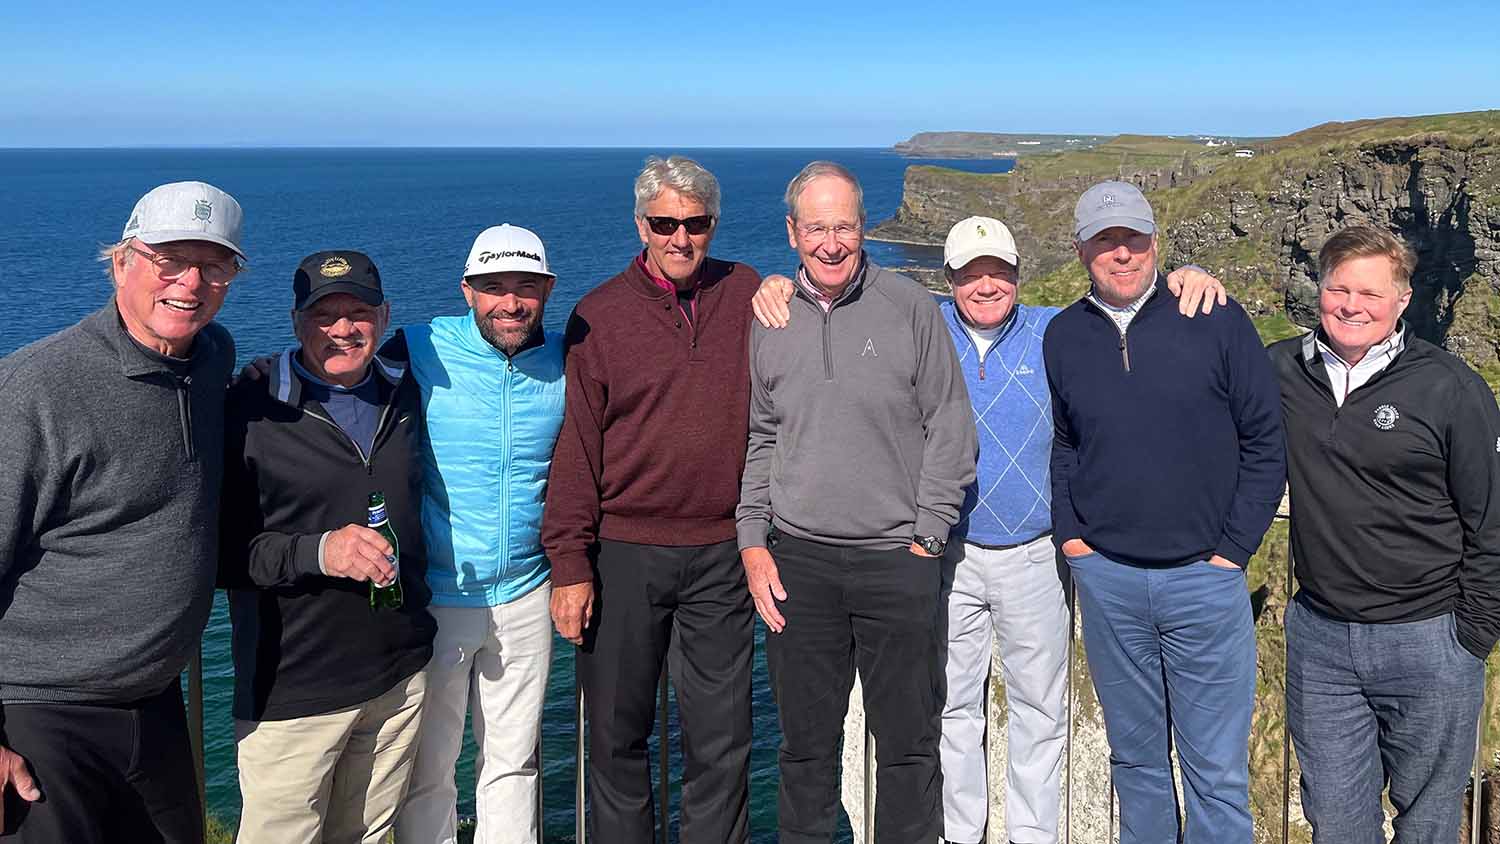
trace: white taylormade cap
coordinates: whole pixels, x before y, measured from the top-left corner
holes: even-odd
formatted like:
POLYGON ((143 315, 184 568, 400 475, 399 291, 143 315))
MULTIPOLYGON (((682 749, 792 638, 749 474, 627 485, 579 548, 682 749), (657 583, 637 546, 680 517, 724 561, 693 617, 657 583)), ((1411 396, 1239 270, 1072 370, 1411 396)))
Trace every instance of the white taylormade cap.
POLYGON ((977 216, 971 216, 954 225, 947 236, 944 248, 944 262, 950 269, 959 270, 977 257, 991 256, 1017 267, 1019 263, 1015 240, 1007 227, 994 218, 977 216))
POLYGON ((464 268, 464 277, 503 272, 524 272, 556 277, 549 269, 543 244, 540 238, 530 230, 507 224, 484 229, 475 239, 464 268))
POLYGON ((208 241, 230 249, 244 260, 245 256, 240 246, 242 210, 238 202, 227 193, 211 185, 196 180, 164 184, 154 188, 138 200, 123 230, 122 240, 134 238, 151 245, 188 240, 208 241))

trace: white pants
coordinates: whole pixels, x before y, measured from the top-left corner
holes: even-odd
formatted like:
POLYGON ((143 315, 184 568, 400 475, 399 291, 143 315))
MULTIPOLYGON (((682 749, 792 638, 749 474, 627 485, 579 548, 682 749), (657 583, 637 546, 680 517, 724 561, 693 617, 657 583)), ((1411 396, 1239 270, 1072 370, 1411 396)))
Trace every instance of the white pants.
POLYGON ((945 839, 954 842, 981 842, 985 836, 989 789, 984 737, 986 725, 985 682, 990 673, 992 630, 998 637, 1008 709, 1008 761, 1005 820, 1009 840, 1018 844, 1051 844, 1058 841, 1061 772, 1066 733, 1066 678, 1070 620, 1052 536, 1045 535, 1029 543, 1001 550, 965 543, 951 550, 945 563, 944 592, 947 613, 946 700, 943 711, 941 746, 945 839))
POLYGON ((237 763, 243 802, 237 844, 359 844, 384 843, 410 779, 417 750, 426 675, 421 670, 387 692, 362 704, 323 714, 276 721, 235 721, 237 763))
POLYGON ((534 844, 540 840, 537 806, 538 773, 536 753, 551 657, 550 581, 524 596, 499 607, 429 607, 438 625, 433 657, 427 668, 428 689, 415 774, 396 823, 397 844, 453 844, 457 839, 457 793, 455 771, 462 744, 466 711, 472 706, 472 721, 476 746, 476 844, 534 844))

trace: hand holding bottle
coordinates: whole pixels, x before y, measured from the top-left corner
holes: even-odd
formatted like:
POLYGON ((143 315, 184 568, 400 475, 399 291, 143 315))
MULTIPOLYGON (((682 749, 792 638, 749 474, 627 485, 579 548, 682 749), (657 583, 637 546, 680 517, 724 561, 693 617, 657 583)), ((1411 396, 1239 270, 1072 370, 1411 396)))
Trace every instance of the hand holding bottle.
POLYGON ((330 533, 324 545, 323 562, 324 573, 330 576, 344 577, 359 581, 369 581, 379 586, 386 586, 395 579, 396 571, 390 559, 394 551, 389 542, 378 532, 368 527, 350 524, 330 533))

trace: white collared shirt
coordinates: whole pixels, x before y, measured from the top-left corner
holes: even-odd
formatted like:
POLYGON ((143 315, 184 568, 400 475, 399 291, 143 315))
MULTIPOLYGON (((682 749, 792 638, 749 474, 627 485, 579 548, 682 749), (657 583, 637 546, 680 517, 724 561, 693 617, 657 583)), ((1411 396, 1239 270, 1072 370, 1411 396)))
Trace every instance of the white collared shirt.
POLYGON ((1155 280, 1137 300, 1124 306, 1114 306, 1100 298, 1092 288, 1088 295, 1089 299, 1103 310, 1116 324, 1119 331, 1123 335, 1131 322, 1147 300, 1153 295, 1156 289, 1155 280))
POLYGON ((1371 347, 1357 364, 1349 365, 1319 336, 1315 336, 1316 347, 1322 359, 1336 403, 1341 407, 1347 395, 1364 384, 1389 365, 1404 348, 1404 333, 1399 322, 1396 328, 1389 337, 1371 347))

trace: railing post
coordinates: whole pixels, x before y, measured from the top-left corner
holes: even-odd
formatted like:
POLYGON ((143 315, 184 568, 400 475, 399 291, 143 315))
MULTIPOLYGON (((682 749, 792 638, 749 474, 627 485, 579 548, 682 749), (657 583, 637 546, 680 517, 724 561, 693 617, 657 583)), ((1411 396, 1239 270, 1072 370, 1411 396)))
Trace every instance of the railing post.
MULTIPOLYGON (((1290 810, 1290 774, 1291 742, 1285 689, 1286 677, 1284 671, 1283 678, 1283 771, 1283 790, 1281 803, 1282 829, 1281 844, 1289 844, 1290 810)), ((1288 530, 1284 600, 1288 611, 1294 587, 1294 574, 1293 555, 1290 531, 1288 530)), ((1283 666, 1287 665, 1289 646, 1285 636, 1285 622, 1283 617, 1283 666)))
POLYGON ((203 726, 203 697, 201 639, 190 654, 188 666, 188 724, 190 743, 194 761, 194 766, 203 826, 206 835, 208 817, 208 809, 206 801, 206 785, 203 726))
POLYGON ((575 735, 576 771, 575 798, 575 836, 576 844, 586 844, 587 837, 585 804, 586 792, 585 715, 585 701, 580 677, 576 674, 576 650, 575 652, 575 694, 577 721, 577 727, 575 735))
POLYGON ((865 714, 866 722, 865 737, 863 750, 864 764, 864 789, 863 793, 864 815, 863 821, 864 837, 865 844, 873 844, 874 839, 875 789, 875 761, 873 749, 873 735, 868 726, 868 710, 865 714))
POLYGON ((1065 755, 1066 763, 1064 771, 1065 781, 1064 824, 1063 841, 1067 844, 1071 844, 1072 773, 1075 760, 1073 752, 1073 745, 1075 729, 1074 716, 1074 692, 1075 688, 1074 667, 1075 613, 1075 593, 1070 575, 1066 587, 1069 627, 1066 650, 1066 706, 1067 718, 1065 740, 1065 755))
POLYGON ((1472 778, 1470 816, 1470 828, 1469 844, 1481 844, 1481 832, 1480 826, 1481 814, 1481 752, 1484 729, 1485 700, 1487 682, 1483 682, 1481 688, 1481 699, 1480 718, 1477 729, 1472 770, 1472 778))
POLYGON ((668 672, 664 662, 661 672, 659 686, 658 726, 659 754, 659 796, 658 815, 661 831, 661 839, 664 844, 670 840, 669 831, 669 758, 668 717, 668 672))

